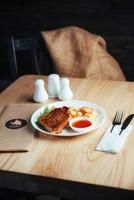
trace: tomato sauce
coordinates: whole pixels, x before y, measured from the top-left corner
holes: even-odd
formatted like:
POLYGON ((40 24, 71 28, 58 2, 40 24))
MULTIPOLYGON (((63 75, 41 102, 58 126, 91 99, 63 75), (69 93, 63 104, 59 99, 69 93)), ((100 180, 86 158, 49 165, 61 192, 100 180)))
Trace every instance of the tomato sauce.
POLYGON ((72 123, 72 126, 78 128, 85 128, 91 126, 92 124, 90 121, 86 120, 82 119, 84 120, 79 120, 72 123))

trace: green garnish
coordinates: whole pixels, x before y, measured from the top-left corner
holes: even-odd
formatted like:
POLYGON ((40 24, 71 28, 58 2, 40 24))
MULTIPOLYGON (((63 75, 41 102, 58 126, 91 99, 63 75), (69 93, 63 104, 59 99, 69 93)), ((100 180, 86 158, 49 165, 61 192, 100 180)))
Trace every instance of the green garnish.
POLYGON ((43 112, 42 115, 49 113, 51 110, 48 106, 46 107, 45 108, 43 112))
MULTIPOLYGON (((46 106, 44 110, 41 114, 40 112, 40 116, 43 115, 47 114, 47 113, 51 112, 51 110, 47 105, 47 108, 46 106)), ((38 120, 35 122, 37 126, 38 126, 43 129, 43 126, 40 124, 39 117, 38 120)))

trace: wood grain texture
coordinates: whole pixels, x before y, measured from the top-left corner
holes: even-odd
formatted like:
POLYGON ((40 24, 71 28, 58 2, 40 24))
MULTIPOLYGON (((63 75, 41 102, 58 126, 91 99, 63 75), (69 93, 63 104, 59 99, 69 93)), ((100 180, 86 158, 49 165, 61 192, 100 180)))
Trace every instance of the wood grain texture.
MULTIPOLYGON (((78 182, 92 184, 96 184, 102 186, 109 186, 119 188, 134 190, 134 137, 133 130, 130 135, 125 146, 123 147, 122 151, 114 155, 95 151, 95 148, 98 143, 112 120, 116 110, 124 110, 124 116, 126 116, 134 111, 134 82, 92 80, 75 78, 70 78, 70 84, 74 94, 74 99, 85 100, 98 104, 104 108, 107 114, 107 119, 104 125, 96 131, 80 136, 68 138, 62 138, 50 136, 39 133, 35 135, 31 151, 26 153, 14 153, 0 154, 0 170, 4 170, 22 173, 44 177, 49 177, 78 182)), ((47 77, 43 76, 28 75, 20 78, 16 81, 8 88, 0 94, 0 108, 2 112, 3 106, 9 103, 33 103, 32 98, 34 90, 34 81, 39 78, 44 79, 46 88, 47 88, 47 77)), ((48 103, 54 101, 49 99, 48 103)))

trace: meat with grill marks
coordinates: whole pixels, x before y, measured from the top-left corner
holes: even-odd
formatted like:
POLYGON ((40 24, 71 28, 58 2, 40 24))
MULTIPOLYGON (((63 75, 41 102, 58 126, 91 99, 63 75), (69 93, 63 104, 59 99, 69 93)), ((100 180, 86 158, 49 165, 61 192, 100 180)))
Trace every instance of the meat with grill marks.
POLYGON ((62 132, 62 131, 68 123, 69 121, 69 115, 68 110, 69 108, 65 106, 64 107, 58 108, 56 108, 50 112, 46 114, 39 117, 39 121, 42 126, 47 130, 50 132, 57 133, 57 134, 61 132, 62 132))

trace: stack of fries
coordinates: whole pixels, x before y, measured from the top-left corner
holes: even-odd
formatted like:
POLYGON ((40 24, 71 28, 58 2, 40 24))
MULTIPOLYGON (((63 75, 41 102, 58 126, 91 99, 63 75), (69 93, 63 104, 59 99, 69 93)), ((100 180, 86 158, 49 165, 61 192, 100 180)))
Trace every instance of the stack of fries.
POLYGON ((95 120, 97 118, 98 114, 96 110, 92 108, 84 106, 79 108, 70 107, 68 112, 70 115, 70 119, 77 117, 82 117, 80 116, 88 117, 93 120, 95 120))

